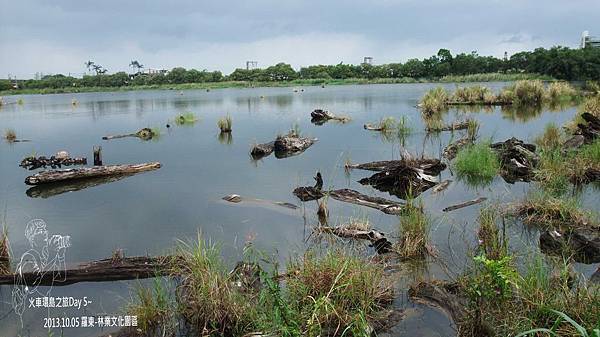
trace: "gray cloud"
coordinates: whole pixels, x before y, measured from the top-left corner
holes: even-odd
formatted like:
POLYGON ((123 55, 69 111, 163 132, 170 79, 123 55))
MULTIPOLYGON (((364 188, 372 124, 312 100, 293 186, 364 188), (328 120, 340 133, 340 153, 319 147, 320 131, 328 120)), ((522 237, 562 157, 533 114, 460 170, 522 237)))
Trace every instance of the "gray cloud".
POLYGON ((600 12, 600 3, 596 0, 563 1, 551 0, 543 2, 508 0, 479 1, 469 0, 441 1, 386 0, 372 1, 337 0, 307 0, 202 1, 188 0, 162 1, 154 0, 134 1, 28 0, 4 2, 0 16, 0 78, 10 73, 29 78, 36 72, 55 73, 80 73, 84 71, 83 62, 90 58, 113 71, 126 70, 130 59, 137 59, 150 67, 167 68, 179 65, 190 68, 221 69, 228 72, 243 65, 246 59, 257 59, 262 66, 285 60, 297 67, 308 64, 348 62, 358 63, 364 55, 374 56, 376 62, 402 62, 409 58, 430 56, 440 48, 449 48, 453 53, 477 50, 480 54, 500 56, 506 51, 512 53, 520 50, 557 45, 577 46, 581 31, 597 27, 595 13, 600 12))

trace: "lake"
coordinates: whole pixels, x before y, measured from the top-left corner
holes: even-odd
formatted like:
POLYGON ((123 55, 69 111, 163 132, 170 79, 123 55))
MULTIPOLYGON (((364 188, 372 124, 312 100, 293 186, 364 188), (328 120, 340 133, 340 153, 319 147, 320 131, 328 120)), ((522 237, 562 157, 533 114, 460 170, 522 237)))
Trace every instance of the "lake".
MULTIPOLYGON (((32 218, 44 219, 50 234, 70 235, 71 245, 66 254, 67 265, 110 257, 114 250, 123 249, 126 256, 166 254, 181 241, 194 240, 200 231, 205 239, 220 243, 225 258, 232 266, 242 258, 244 245, 251 241, 255 248, 272 254, 276 251, 281 262, 313 245, 308 238, 317 221, 315 201, 301 203, 292 193, 293 188, 314 184, 313 176, 320 170, 327 188, 351 188, 366 194, 398 200, 392 196, 356 182, 372 173, 356 170, 346 174, 343 166, 346 161, 357 163, 398 158, 403 145, 410 153, 438 158, 449 141, 460 136, 460 132, 426 135, 419 111, 414 107, 422 95, 436 84, 373 85, 281 88, 224 89, 206 91, 144 91, 20 96, 25 104, 10 104, 0 108, 0 130, 14 128, 19 138, 32 141, 19 143, 0 142, 0 216, 7 225, 13 256, 18 258, 30 247, 25 235, 25 226, 32 218), (32 154, 49 156, 61 150, 92 160, 92 147, 101 144, 104 164, 122 164, 158 161, 163 165, 160 169, 88 188, 59 194, 41 189, 30 191, 23 179, 32 173, 18 166, 21 159, 32 154), (303 135, 319 138, 317 143, 300 155, 282 159, 271 156, 255 161, 248 155, 252 144, 270 142, 279 134, 286 133, 296 123, 303 135), (374 123, 387 116, 406 117, 413 132, 403 139, 386 139, 376 132, 364 130, 363 123, 374 123), (148 141, 132 138, 102 141, 104 135, 131 133, 144 127, 161 128, 160 138, 148 141), (318 126, 310 123, 310 111, 320 108, 352 118, 348 124, 331 122, 318 126), (246 198, 292 203, 301 206, 296 210, 273 205, 268 202, 230 203, 221 199, 228 194, 238 194, 246 198), (219 138, 217 120, 228 114, 233 118, 233 131, 230 139, 219 138), (200 119, 192 125, 175 126, 174 116, 193 111, 200 119)), ((448 278, 461 273, 476 242, 477 216, 480 208, 492 202, 503 203, 521 199, 531 189, 528 183, 508 184, 499 176, 486 186, 473 186, 461 181, 447 168, 439 177, 455 181, 442 193, 424 192, 421 196, 426 210, 433 220, 431 240, 442 262, 429 261, 425 266, 399 268, 396 305, 406 309, 406 317, 389 335, 453 336, 453 327, 441 312, 408 301, 404 293, 409 283, 418 278, 448 278), (481 196, 487 197, 489 202, 446 213, 441 211, 444 207, 481 196)), ((452 109, 444 115, 447 121, 472 117, 481 122, 479 137, 502 141, 513 136, 531 143, 549 122, 562 125, 573 118, 577 108, 568 108, 561 111, 508 111, 497 108, 467 112, 452 109)), ((93 302, 85 308, 49 309, 51 316, 120 315, 137 280, 107 283, 83 283, 52 289, 52 296, 87 297, 93 302)), ((341 224, 352 218, 368 219, 373 227, 397 237, 399 219, 379 211, 329 199, 330 224, 341 224)), ((10 285, 0 288, 0 336, 15 336, 21 324, 12 310, 10 285)), ((518 224, 507 226, 512 248, 521 252, 537 249, 537 233, 518 224)), ((27 309, 23 316, 23 336, 48 335, 42 324, 47 310, 27 309)), ((97 336, 115 329, 82 328, 68 330, 64 336, 97 336)), ((583 205, 596 211, 600 195, 588 186, 582 193, 583 205)), ((576 269, 587 276, 594 272, 596 266, 577 264, 576 269)), ((486 83, 496 91, 506 83, 486 83)), ((5 97, 6 102, 16 101, 17 97, 5 97)), ((450 90, 455 84, 444 84, 450 90)))

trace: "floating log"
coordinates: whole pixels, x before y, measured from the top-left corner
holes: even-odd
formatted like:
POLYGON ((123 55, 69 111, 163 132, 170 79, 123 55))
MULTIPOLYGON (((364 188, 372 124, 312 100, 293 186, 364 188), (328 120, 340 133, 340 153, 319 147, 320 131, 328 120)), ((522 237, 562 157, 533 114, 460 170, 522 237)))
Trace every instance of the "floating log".
POLYGON ((360 230, 345 226, 332 227, 324 226, 317 227, 317 231, 322 232, 330 233, 342 238, 358 239, 362 240, 366 240, 371 242, 370 246, 375 248, 378 254, 383 254, 388 253, 392 251, 392 244, 385 236, 385 234, 379 231, 371 229, 372 230, 360 230))
POLYGON ((293 133, 283 136, 278 136, 274 142, 273 147, 277 158, 283 158, 299 154, 303 152, 308 148, 314 144, 318 139, 314 138, 301 137, 293 133))
POLYGON ((316 181, 315 186, 307 186, 299 187, 293 190, 293 194, 297 197, 302 201, 306 201, 317 200, 323 197, 324 193, 322 192, 323 182, 320 172, 318 172, 314 178, 316 181))
POLYGON ((270 142, 261 144, 257 144, 253 146, 250 153, 252 157, 256 160, 257 160, 270 155, 274 150, 274 141, 270 142))
POLYGON ((454 122, 450 124, 433 127, 427 126, 426 129, 427 132, 433 132, 450 131, 466 129, 468 128, 471 122, 468 120, 466 121, 454 122))
POLYGON ((543 253, 551 255, 562 255, 565 253, 573 258, 576 262, 590 264, 600 263, 600 237, 597 232, 595 238, 593 233, 588 233, 578 229, 571 229, 567 231, 557 230, 548 230, 541 232, 539 240, 540 248, 543 253))
POLYGON ((144 128, 134 133, 118 135, 111 135, 102 137, 103 140, 109 140, 128 137, 136 137, 145 140, 149 140, 156 136, 158 136, 149 128, 144 128))
POLYGON ((349 169, 357 169, 373 171, 382 171, 404 166, 409 166, 423 170, 426 174, 433 175, 437 175, 446 168, 446 164, 437 159, 423 158, 418 159, 402 160, 376 161, 359 164, 346 164, 345 167, 349 169))
POLYGON ((454 205, 447 207, 443 209, 444 212, 448 212, 452 211, 466 207, 480 203, 488 199, 485 197, 480 197, 478 198, 473 200, 467 201, 454 205))
POLYGON ((33 186, 26 190, 26 194, 28 197, 35 198, 43 198, 43 199, 70 192, 74 192, 88 188, 118 181, 133 175, 134 174, 119 174, 121 175, 106 176, 83 179, 78 179, 66 181, 62 181, 38 185, 33 186))
POLYGON ((37 272, 25 272, 20 275, 16 274, 0 275, 0 285, 18 284, 19 281, 29 285, 37 284, 43 286, 63 286, 81 282, 104 282, 137 279, 150 278, 167 275, 171 272, 173 264, 178 260, 176 257, 162 256, 158 257, 142 257, 125 257, 105 259, 82 264, 74 268, 62 270, 47 271, 41 274, 37 272))
POLYGON ((387 214, 396 215, 400 215, 404 213, 405 208, 405 204, 400 203, 379 197, 368 196, 357 191, 349 189, 340 189, 329 192, 330 197, 336 200, 373 208, 381 211, 387 214))
POLYGON ((86 168, 74 169, 67 169, 51 171, 43 171, 31 176, 29 176, 25 179, 25 183, 29 185, 36 185, 62 181, 68 181, 76 179, 110 176, 128 174, 133 174, 141 172, 159 169, 162 165, 156 161, 151 163, 148 163, 125 165, 99 166, 86 168))
POLYGON ((375 174, 370 177, 359 180, 359 184, 370 185, 377 189, 391 194, 403 199, 410 195, 414 197, 437 184, 437 179, 433 176, 438 174, 447 167, 437 159, 426 159, 414 160, 410 160, 403 160, 395 161, 386 166, 379 166, 373 163, 383 163, 379 162, 369 163, 372 169, 378 169, 383 168, 380 172, 375 174))
POLYGON ((513 183, 519 181, 529 182, 533 176, 533 170, 536 168, 539 161, 539 157, 536 153, 536 146, 533 144, 528 144, 513 137, 505 141, 489 145, 498 155, 502 170, 501 174, 504 180, 509 183, 513 183))
POLYGON ((473 143, 473 139, 469 137, 464 137, 454 142, 449 144, 444 148, 442 156, 448 160, 453 160, 456 156, 459 150, 466 146, 474 144, 473 143))
POLYGON ((452 182, 452 180, 445 180, 435 185, 432 189, 432 193, 438 193, 446 189, 452 182))
POLYGON ((350 118, 342 116, 337 116, 330 112, 326 110, 319 109, 315 109, 315 110, 311 112, 311 121, 312 123, 317 125, 321 125, 330 120, 335 120, 339 121, 343 123, 347 122, 350 118))
POLYGON ((70 158, 67 153, 65 157, 64 155, 59 156, 55 155, 48 158, 44 156, 37 157, 33 156, 24 158, 18 166, 32 170, 42 167, 45 168, 49 166, 54 169, 59 168, 63 166, 80 165, 87 165, 87 158, 70 158))

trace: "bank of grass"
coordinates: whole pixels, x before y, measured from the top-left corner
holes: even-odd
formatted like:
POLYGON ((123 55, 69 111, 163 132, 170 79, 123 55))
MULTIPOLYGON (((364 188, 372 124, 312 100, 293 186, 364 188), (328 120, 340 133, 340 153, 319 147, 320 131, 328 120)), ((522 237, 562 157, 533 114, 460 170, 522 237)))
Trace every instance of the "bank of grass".
POLYGON ((340 85, 371 84, 422 83, 446 83, 455 82, 459 83, 476 82, 511 81, 527 79, 532 79, 553 80, 549 77, 536 74, 523 73, 515 74, 489 73, 485 74, 457 75, 431 79, 406 77, 398 78, 384 78, 366 79, 358 78, 336 79, 327 78, 315 79, 298 79, 290 81, 227 81, 198 83, 164 84, 132 86, 114 87, 74 87, 8 90, 0 91, 0 95, 33 94, 48 94, 67 93, 90 92, 107 92, 141 90, 180 90, 203 89, 236 88, 273 87, 278 87, 340 85))
MULTIPOLYGON (((278 273, 277 264, 267 263, 273 267, 271 272, 264 271, 254 262, 248 262, 256 271, 261 286, 254 288, 243 287, 237 281, 235 272, 228 272, 218 246, 207 242, 200 237, 196 242, 180 245, 172 272, 178 280, 177 288, 171 291, 159 284, 149 289, 137 290, 130 306, 131 311, 138 314, 139 327, 146 333, 153 333, 162 327, 171 326, 173 322, 183 322, 192 334, 238 336, 258 332, 263 335, 298 336, 317 336, 328 335, 365 336, 371 334, 374 323, 383 319, 384 308, 391 303, 393 292, 391 284, 384 274, 383 265, 373 263, 355 253, 339 248, 334 248, 326 252, 315 249, 309 250, 303 255, 291 258, 283 274, 278 273)), ((175 331, 168 331, 162 336, 175 336, 175 331)), ((253 275, 244 274, 245 278, 253 275)))
POLYGON ((481 331, 486 331, 488 336, 516 336, 529 331, 529 336, 593 336, 593 329, 600 329, 600 292, 598 286, 584 281, 573 284, 569 265, 561 261, 547 261, 538 255, 527 259, 523 268, 515 268, 515 257, 508 255, 498 259, 492 259, 483 254, 475 257, 473 269, 461 279, 460 283, 468 298, 468 321, 462 322, 459 336, 482 336, 481 331), (533 329, 543 329, 552 330, 555 334, 549 334, 533 329))
POLYGON ((484 183, 489 182, 498 174, 500 167, 500 162, 497 155, 490 147, 490 141, 484 141, 465 147, 458 152, 453 162, 453 166, 459 177, 465 178, 468 182, 475 183, 484 183))

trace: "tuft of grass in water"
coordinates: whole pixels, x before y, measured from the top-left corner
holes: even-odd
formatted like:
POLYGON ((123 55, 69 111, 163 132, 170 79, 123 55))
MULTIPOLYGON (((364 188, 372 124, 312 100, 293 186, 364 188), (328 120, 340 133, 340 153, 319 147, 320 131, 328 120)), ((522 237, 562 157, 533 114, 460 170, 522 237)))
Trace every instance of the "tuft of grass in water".
POLYGON ((425 115, 432 115, 444 111, 447 107, 447 103, 449 99, 449 94, 444 88, 440 87, 435 87, 437 88, 430 89, 422 98, 419 104, 422 110, 425 115))
POLYGON ((459 176, 461 176, 474 183, 483 183, 491 181, 498 173, 500 166, 499 160, 495 152, 490 147, 490 142, 481 142, 463 148, 458 152, 454 160, 453 165, 459 176))
POLYGON ((413 130, 409 124, 408 118, 406 116, 402 116, 398 122, 397 125, 398 132, 400 136, 407 136, 411 134, 413 130))
POLYGON ((544 151, 550 151, 558 149, 564 141, 562 132, 554 123, 550 123, 545 126, 544 132, 542 135, 535 138, 535 143, 544 151))
POLYGON ((539 80, 520 80, 504 88, 499 95, 499 100, 506 102, 511 102, 517 105, 540 105, 543 103, 543 99, 545 95, 545 90, 543 82, 539 80))
POLYGON ((4 135, 4 139, 8 142, 12 142, 16 141, 17 138, 16 133, 14 130, 15 129, 6 129, 4 135))
POLYGON ((423 120, 425 124, 427 132, 438 133, 436 132, 441 132, 441 129, 445 126, 444 121, 441 117, 436 115, 437 116, 430 116, 423 118, 423 120))
POLYGON ((221 132, 231 132, 232 130, 232 119, 230 115, 229 114, 224 117, 220 118, 217 123, 217 125, 219 128, 221 132))
POLYGON ((468 119, 467 135, 468 139, 475 140, 477 136, 480 127, 480 123, 477 120, 473 119, 468 119))
POLYGON ((400 216, 400 239, 396 245, 396 249, 402 258, 422 258, 426 256, 429 250, 429 232, 431 225, 430 219, 423 211, 423 204, 417 206, 413 205, 413 202, 407 202, 407 208, 406 213, 400 216))
POLYGON ((134 289, 134 299, 128 306, 128 311, 137 316, 138 320, 138 326, 143 332, 160 336, 169 336, 175 334, 176 310, 176 306, 164 282, 161 278, 154 278, 151 286, 138 284, 134 289))
POLYGON ((490 103, 495 101, 495 96, 489 88, 479 85, 464 87, 457 87, 455 91, 452 95, 451 100, 455 102, 472 103, 490 103))
POLYGON ((16 102, 18 105, 23 105, 24 103, 24 102, 23 98, 18 98, 16 102))
POLYGON ((534 172, 535 179, 545 191, 554 196, 559 196, 567 192, 570 185, 570 177, 567 160, 559 148, 542 148, 538 165, 534 172))
POLYGON ((367 336, 371 334, 369 322, 377 320, 382 308, 390 303, 393 298, 393 291, 390 282, 385 279, 382 266, 369 262, 343 250, 330 250, 320 255, 313 251, 308 251, 302 258, 292 260, 287 267, 287 301, 291 304, 294 311, 298 313, 298 321, 304 323, 307 336, 344 335, 353 330, 353 335, 367 336))
POLYGON ((391 131, 391 130, 395 129, 396 125, 396 121, 394 117, 386 117, 381 119, 378 126, 381 130, 383 132, 391 131))
POLYGON ((479 224, 480 226, 478 232, 479 245, 484 255, 490 259, 499 260, 508 255, 506 238, 503 231, 502 234, 497 224, 499 214, 497 209, 492 207, 486 207, 481 209, 478 218, 479 224))
POLYGON ((577 96, 577 91, 567 82, 559 81, 561 82, 553 82, 549 84, 546 90, 545 97, 548 101, 554 102, 562 100, 569 100, 577 96))
POLYGON ((595 215, 593 213, 586 211, 581 208, 579 200, 573 197, 558 197, 542 192, 537 192, 530 195, 516 206, 514 213, 522 219, 524 223, 547 229, 559 228, 565 226, 568 228, 596 228, 600 227, 595 215))
POLYGON ((2 228, 2 232, 0 234, 0 275, 9 274, 11 273, 10 256, 10 245, 8 237, 8 230, 5 223, 2 228))
POLYGON ((74 107, 75 106, 79 104, 78 100, 74 98, 72 98, 71 103, 74 107))
POLYGON ((198 119, 195 113, 191 112, 185 112, 187 113, 180 114, 175 117, 175 123, 179 125, 194 124, 198 119))

